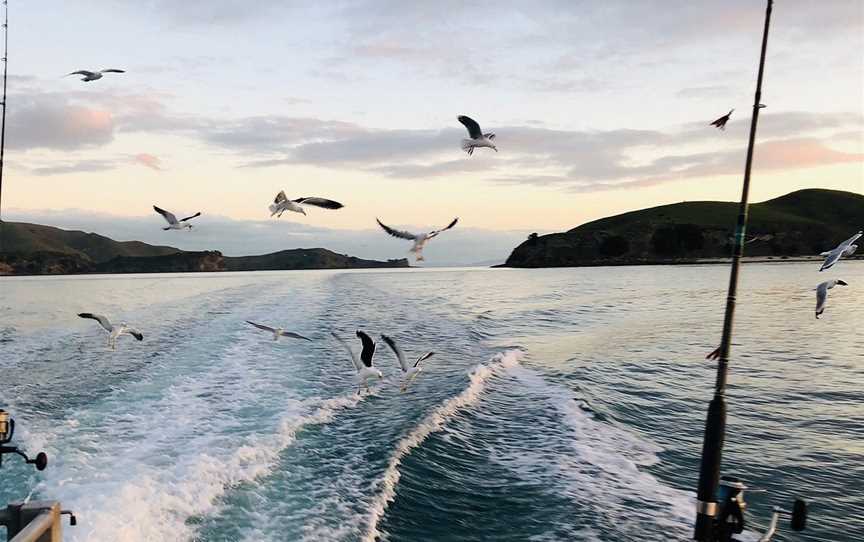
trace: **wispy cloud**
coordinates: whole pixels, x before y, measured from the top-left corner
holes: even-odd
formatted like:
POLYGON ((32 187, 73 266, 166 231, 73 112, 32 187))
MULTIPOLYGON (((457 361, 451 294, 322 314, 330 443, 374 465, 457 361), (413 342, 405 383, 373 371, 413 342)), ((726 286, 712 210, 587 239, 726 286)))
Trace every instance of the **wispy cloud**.
POLYGON ((139 153, 134 156, 133 159, 134 162, 151 169, 157 171, 162 171, 162 167, 160 158, 154 155, 147 153, 139 153))

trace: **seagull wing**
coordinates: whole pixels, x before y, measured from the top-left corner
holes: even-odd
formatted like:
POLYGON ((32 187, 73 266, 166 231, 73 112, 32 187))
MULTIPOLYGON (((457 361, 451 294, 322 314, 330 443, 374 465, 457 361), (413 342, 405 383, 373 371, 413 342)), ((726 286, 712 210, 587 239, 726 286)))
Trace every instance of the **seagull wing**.
POLYGON ((107 331, 112 332, 112 325, 108 319, 104 316, 99 314, 87 313, 79 313, 78 316, 82 318, 85 318, 97 320, 103 328, 107 331))
POLYGON ((859 231, 858 233, 857 233, 853 236, 842 243, 841 244, 838 248, 843 247, 844 249, 849 246, 853 244, 856 240, 864 235, 864 232, 859 231))
POLYGON ((67 76, 74 75, 80 75, 88 77, 95 75, 95 73, 91 71, 85 70, 78 70, 80 71, 75 71, 68 74, 67 75, 67 76))
POLYGON ((353 363, 355 370, 359 372, 362 368, 362 365, 355 352, 351 349, 350 345, 337 335, 331 331, 331 335, 342 345, 349 354, 353 363))
POLYGON ((828 269, 835 265, 841 257, 845 248, 841 244, 841 247, 836 248, 828 253, 823 264, 820 269, 820 272, 824 270, 828 269))
POLYGON ((417 359, 414 364, 414 367, 416 367, 423 361, 433 356, 434 352, 431 351, 424 354, 417 359))
POLYGON ((828 286, 829 282, 823 282, 817 286, 816 293, 817 298, 816 311, 816 318, 818 319, 820 314, 824 312, 827 299, 828 286))
POLYGON ((127 326, 126 331, 136 339, 139 341, 143 341, 143 334, 138 330, 134 328, 128 327, 127 326))
POLYGON ((125 73, 125 70, 117 69, 105 69, 101 70, 101 73, 125 73))
POLYGON ((409 232, 397 230, 383 224, 380 219, 375 218, 378 223, 384 230, 386 232, 392 236, 399 238, 413 241, 417 239, 417 235, 409 232))
POLYGON ((331 200, 323 198, 317 197, 304 197, 293 200, 296 204, 297 203, 305 205, 310 205, 320 207, 328 209, 339 209, 345 206, 341 203, 331 200))
POLYGON ((396 356, 402 371, 407 373, 408 367, 404 355, 401 350, 396 344, 393 339, 388 336, 382 334, 381 337, 384 342, 389 346, 396 356))
POLYGON ((249 324, 252 325, 257 328, 262 330, 267 331, 272 333, 275 332, 275 329, 267 326, 255 323, 250 321, 245 321, 249 324))
POLYGON ((458 217, 454 218, 452 222, 447 226, 441 229, 432 231, 428 234, 428 238, 430 238, 434 237, 443 232, 452 228, 456 225, 458 221, 458 217))
POLYGON ((311 341, 311 339, 296 333, 284 331, 283 331, 279 334, 282 336, 309 341, 311 341))
POLYGON ((374 353, 375 351, 375 343, 368 334, 360 330, 356 330, 356 336, 361 339, 362 346, 362 350, 360 355, 360 359, 366 367, 372 367, 374 353))
POLYGON ((480 139, 483 135, 482 131, 478 123, 474 120, 466 116, 462 115, 458 117, 458 121, 464 125, 467 129, 470 137, 473 139, 480 139))
POLYGON ((283 202, 287 201, 288 197, 285 194, 284 190, 278 193, 275 198, 274 201, 275 204, 279 204, 283 202))
POLYGON ((201 215, 201 212, 196 212, 195 214, 184 218, 180 219, 180 222, 188 221, 201 215))
POLYGON ((173 225, 178 223, 176 216, 172 213, 158 207, 154 205, 153 208, 156 212, 163 216, 168 223, 173 225))

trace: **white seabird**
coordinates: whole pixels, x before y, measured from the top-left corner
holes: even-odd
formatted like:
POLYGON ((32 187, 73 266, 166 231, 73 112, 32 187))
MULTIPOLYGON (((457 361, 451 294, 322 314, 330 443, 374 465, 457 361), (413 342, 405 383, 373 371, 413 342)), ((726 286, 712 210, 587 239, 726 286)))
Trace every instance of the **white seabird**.
POLYGON ((130 327, 124 322, 118 325, 112 324, 104 315, 89 313, 79 313, 78 316, 82 318, 94 319, 99 322, 102 327, 109 333, 107 344, 114 350, 116 346, 116 341, 119 336, 125 333, 131 335, 139 341, 143 341, 143 334, 135 328, 130 327))
POLYGON ((412 366, 409 366, 402 351, 389 336, 382 334, 380 338, 389 346, 396 356, 404 376, 404 380, 401 390, 404 392, 422 370, 420 363, 425 360, 434 355, 434 352, 430 351, 422 355, 414 362, 412 366))
POLYGON ((842 280, 836 279, 831 279, 833 280, 826 281, 818 285, 816 289, 817 303, 816 305, 815 316, 818 320, 820 315, 824 312, 827 299, 828 290, 837 285, 847 286, 848 284, 842 280))
POLYGON ((166 227, 162 228, 164 230, 180 230, 184 228, 192 229, 192 224, 188 222, 188 221, 201 215, 201 212, 198 212, 193 215, 178 220, 174 214, 158 207, 154 205, 153 209, 162 216, 170 224, 166 227))
POLYGON ((259 329, 269 332, 273 334, 273 340, 277 342, 280 336, 310 341, 312 340, 308 338, 299 334, 283 330, 283 328, 274 328, 249 321, 245 321, 249 324, 259 329))
POLYGON ((293 200, 288 199, 284 191, 280 191, 276 196, 273 203, 269 207, 272 216, 281 217, 282 213, 286 211, 292 211, 306 215, 305 209, 301 205, 310 205, 322 208, 336 210, 345 206, 338 202, 324 198, 316 197, 304 197, 293 200))
POLYGON ((74 75, 80 75, 84 76, 79 80, 86 82, 94 81, 102 78, 104 73, 125 73, 125 70, 115 69, 102 69, 104 70, 97 71, 81 70, 69 73, 67 76, 74 75))
POLYGON ((475 148, 482 147, 486 147, 491 148, 497 152, 499 151, 493 142, 495 138, 495 133, 483 133, 478 123, 469 117, 462 115, 457 117, 458 121, 467 128, 470 139, 462 139, 462 149, 468 153, 468 155, 472 155, 475 148))
POLYGON ((362 346, 362 350, 359 357, 345 341, 333 332, 330 334, 348 351, 357 372, 358 388, 357 394, 359 395, 364 386, 368 392, 369 386, 368 380, 375 377, 382 379, 383 375, 380 370, 373 368, 373 358, 375 350, 375 342, 364 332, 357 329, 356 336, 361 339, 362 346))
POLYGON ((427 242, 441 233, 454 227, 458 221, 458 216, 447 226, 438 230, 434 230, 428 233, 416 234, 404 231, 394 229, 384 224, 377 217, 376 220, 381 227, 390 235, 399 238, 414 241, 413 247, 408 251, 414 253, 415 257, 417 261, 424 261, 422 250, 427 242))
POLYGON ((853 243, 864 234, 862 231, 858 231, 855 235, 839 244, 837 247, 830 251, 820 253, 820 256, 824 256, 825 260, 820 270, 820 272, 833 266, 844 256, 850 256, 857 250, 858 246, 853 243))

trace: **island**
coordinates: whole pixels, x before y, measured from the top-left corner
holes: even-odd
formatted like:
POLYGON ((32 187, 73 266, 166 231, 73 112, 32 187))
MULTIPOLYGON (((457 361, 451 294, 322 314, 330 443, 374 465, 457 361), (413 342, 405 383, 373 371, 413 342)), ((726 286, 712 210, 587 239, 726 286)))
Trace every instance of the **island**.
POLYGON ((224 256, 220 251, 185 251, 169 246, 156 246, 137 241, 117 241, 94 233, 66 230, 50 226, 17 222, 0 222, 0 275, 67 275, 97 273, 163 273, 315 269, 402 268, 410 267, 406 258, 383 261, 367 260, 336 253, 323 248, 301 248, 285 250, 265 255, 234 257, 224 256))
MULTIPOLYGON (((711 201, 696 201, 653 207, 592 221, 565 232, 544 235, 532 234, 514 249, 502 267, 528 268, 621 265, 707 263, 727 261, 731 256, 738 211, 738 203, 711 201)), ((817 256, 864 228, 864 195, 850 192, 819 189, 804 189, 770 200, 750 205, 745 256, 781 260, 817 256)))

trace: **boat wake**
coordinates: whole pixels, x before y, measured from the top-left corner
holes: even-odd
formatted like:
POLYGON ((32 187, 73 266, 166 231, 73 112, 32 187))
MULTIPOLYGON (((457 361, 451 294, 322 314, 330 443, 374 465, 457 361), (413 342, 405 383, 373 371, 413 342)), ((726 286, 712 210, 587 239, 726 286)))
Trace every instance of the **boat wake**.
POLYGON ((459 411, 478 402, 489 378, 497 374, 517 366, 523 354, 521 350, 514 349, 495 355, 489 363, 477 365, 469 375, 470 383, 462 392, 442 403, 427 416, 408 434, 398 442, 383 475, 376 483, 377 493, 368 507, 367 528, 361 539, 365 542, 375 542, 382 534, 378 529, 379 523, 395 496, 395 490, 401 476, 399 467, 403 459, 428 438, 432 434, 441 430, 450 418, 459 411))

